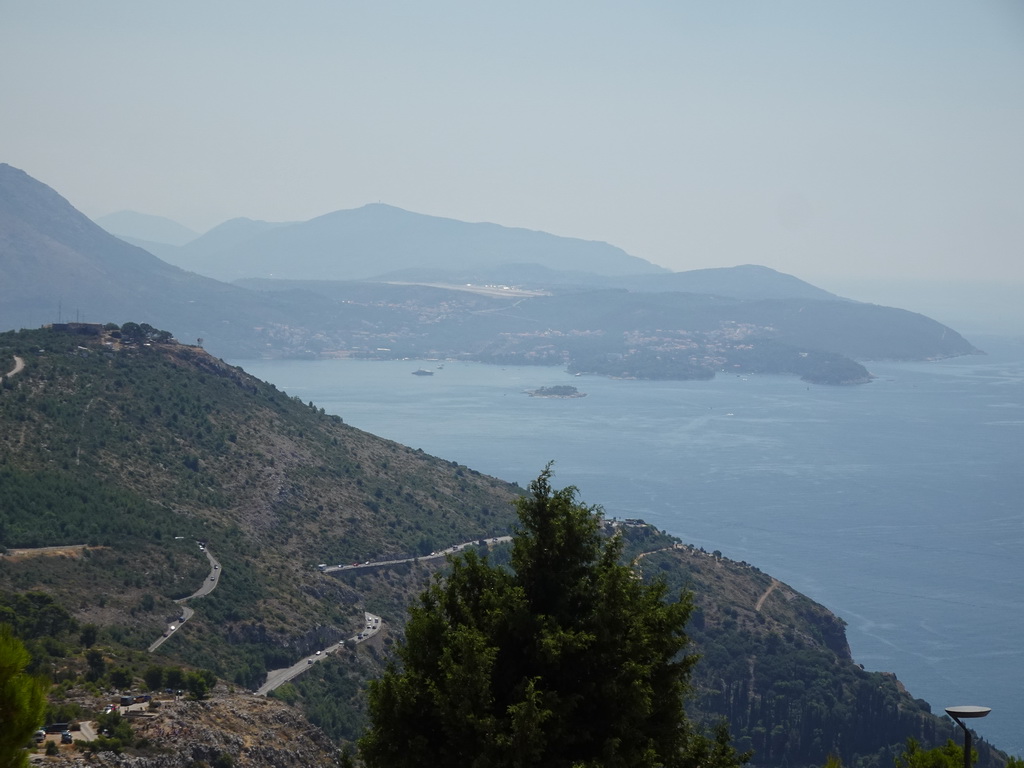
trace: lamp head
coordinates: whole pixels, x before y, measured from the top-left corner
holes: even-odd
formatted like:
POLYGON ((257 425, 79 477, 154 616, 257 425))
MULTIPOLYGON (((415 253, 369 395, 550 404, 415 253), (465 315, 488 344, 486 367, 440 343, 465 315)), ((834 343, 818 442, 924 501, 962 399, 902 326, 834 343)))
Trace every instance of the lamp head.
POLYGON ((978 706, 958 706, 945 708, 945 712, 954 719, 969 718, 978 718, 986 716, 991 712, 991 708, 978 706))
POLYGON ((984 717, 990 713, 991 709, 987 707, 973 706, 958 706, 945 708, 945 712, 961 727, 965 734, 965 739, 969 739, 970 735, 966 725, 961 720, 965 718, 979 718, 984 717))

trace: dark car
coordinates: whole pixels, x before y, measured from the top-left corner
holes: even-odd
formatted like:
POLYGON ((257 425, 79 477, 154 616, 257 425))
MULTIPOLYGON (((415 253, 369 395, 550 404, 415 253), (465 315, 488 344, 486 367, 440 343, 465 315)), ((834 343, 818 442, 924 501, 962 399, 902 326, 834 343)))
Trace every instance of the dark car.
POLYGON ((73 738, 71 732, 66 730, 61 733, 61 744, 73 744, 73 738))

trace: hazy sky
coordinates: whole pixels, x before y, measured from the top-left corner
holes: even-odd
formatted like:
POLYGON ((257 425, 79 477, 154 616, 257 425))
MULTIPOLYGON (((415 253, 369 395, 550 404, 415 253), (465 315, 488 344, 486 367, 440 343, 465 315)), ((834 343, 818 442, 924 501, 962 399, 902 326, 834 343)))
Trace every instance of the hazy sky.
POLYGON ((232 216, 294 221, 379 201, 422 213, 522 227, 606 242, 674 270, 757 262, 826 286, 840 280, 977 278, 1024 282, 1024 7, 1022 0, 769 0, 684 2, 353 2, 0 0, 0 158, 50 185, 91 217, 128 209, 170 217, 200 232, 232 216))

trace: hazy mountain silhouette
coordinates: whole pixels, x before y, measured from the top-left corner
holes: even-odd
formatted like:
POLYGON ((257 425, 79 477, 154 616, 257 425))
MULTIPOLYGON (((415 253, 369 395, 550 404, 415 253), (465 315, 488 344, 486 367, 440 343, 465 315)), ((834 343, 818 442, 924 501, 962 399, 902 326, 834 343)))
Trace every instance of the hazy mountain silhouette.
POLYGON ((692 270, 657 276, 639 275, 620 281, 616 285, 633 291, 654 292, 674 291, 754 300, 783 299, 842 300, 838 296, 808 283, 796 277, 764 266, 747 264, 733 267, 692 270))
POLYGON ((212 254, 239 246, 270 231, 284 227, 292 226, 295 222, 269 222, 239 217, 224 222, 211 229, 191 243, 186 247, 181 248, 183 252, 207 253, 212 254))
POLYGON ((198 233, 169 218, 127 210, 124 210, 94 219, 94 222, 110 233, 123 239, 138 240, 153 243, 180 246, 198 237, 198 233))
MULTIPOLYGON (((793 372, 782 364, 800 350, 819 350, 856 359, 944 357, 977 351, 956 332, 919 314, 838 299, 793 277, 757 265, 671 274, 608 245, 489 225, 470 225, 374 205, 298 224, 277 225, 240 219, 225 223, 199 240, 228 245, 228 251, 245 257, 254 248, 254 264, 272 253, 275 266, 331 270, 330 248, 340 249, 339 232, 348 232, 346 256, 335 258, 342 272, 358 262, 363 270, 378 274, 388 265, 407 263, 405 270, 455 274, 531 273, 545 290, 521 292, 485 288, 484 295, 468 295, 465 285, 444 288, 347 281, 332 285, 320 275, 305 281, 246 280, 247 288, 223 283, 177 268, 101 229, 50 188, 9 165, 0 165, 0 328, 33 327, 62 320, 147 323, 187 341, 202 337, 217 354, 239 357, 271 355, 308 356, 337 351, 368 355, 382 347, 399 356, 467 356, 474 359, 536 362, 537 344, 551 352, 551 340, 537 330, 556 329, 572 343, 546 362, 622 355, 633 349, 627 341, 640 331, 644 338, 668 334, 659 344, 671 346, 680 332, 705 334, 713 346, 724 329, 741 325, 768 343, 755 362, 759 371, 793 372), (648 274, 611 274, 619 268, 646 269, 648 274), (514 251, 528 263, 501 261, 514 251), (586 265, 605 274, 587 274, 586 265)), ((864 380, 859 370, 841 380, 864 380)))
POLYGON ((88 322, 145 322, 171 331, 184 340, 200 337, 235 340, 251 335, 251 327, 276 315, 277 302, 236 287, 190 273, 166 263, 146 251, 118 239, 87 218, 51 188, 8 164, 0 164, 0 328, 38 327, 44 323, 73 320, 88 322))
POLYGON ((224 224, 165 257, 178 266, 222 280, 262 277, 301 279, 349 280, 369 279, 396 270, 426 268, 457 272, 488 269, 511 263, 539 264, 552 270, 589 272, 609 276, 636 274, 662 274, 668 271, 606 243, 555 236, 547 233, 486 223, 471 223, 414 213, 383 204, 370 204, 357 209, 336 211, 305 222, 285 224, 236 220, 224 224))
POLYGON ((356 209, 339 211, 305 222, 270 222, 241 218, 231 219, 183 245, 172 245, 168 238, 142 237, 142 221, 132 228, 127 240, 184 269, 225 281, 272 278, 295 280, 372 280, 386 282, 505 284, 571 289, 619 287, 642 292, 678 291, 751 299, 835 299, 839 297, 789 275, 758 265, 671 272, 610 245, 486 223, 476 224, 418 214, 379 203, 356 209))

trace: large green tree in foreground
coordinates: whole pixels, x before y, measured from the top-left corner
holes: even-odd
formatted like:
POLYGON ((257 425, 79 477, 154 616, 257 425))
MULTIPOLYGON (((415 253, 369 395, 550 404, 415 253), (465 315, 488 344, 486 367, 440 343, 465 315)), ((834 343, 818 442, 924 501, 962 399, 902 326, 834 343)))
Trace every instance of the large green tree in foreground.
POLYGON ((683 700, 695 656, 686 654, 685 624, 691 611, 689 596, 669 601, 663 584, 645 585, 621 561, 621 542, 602 535, 600 511, 578 503, 575 488, 552 490, 549 466, 518 503, 519 525, 513 544, 510 569, 494 566, 471 551, 453 559, 451 573, 431 585, 412 610, 405 643, 399 648, 401 669, 392 668, 370 687, 371 728, 360 744, 363 759, 370 768, 417 766, 488 768, 495 766, 595 767, 712 766, 723 768, 742 762, 729 745, 728 729, 720 728, 713 740, 694 731, 684 715, 683 700))
POLYGON ((45 680, 27 675, 25 670, 31 660, 29 653, 7 624, 0 624, 0 768, 17 768, 28 764, 28 758, 24 748, 29 742, 34 731, 41 725, 45 706, 48 684, 45 680))

